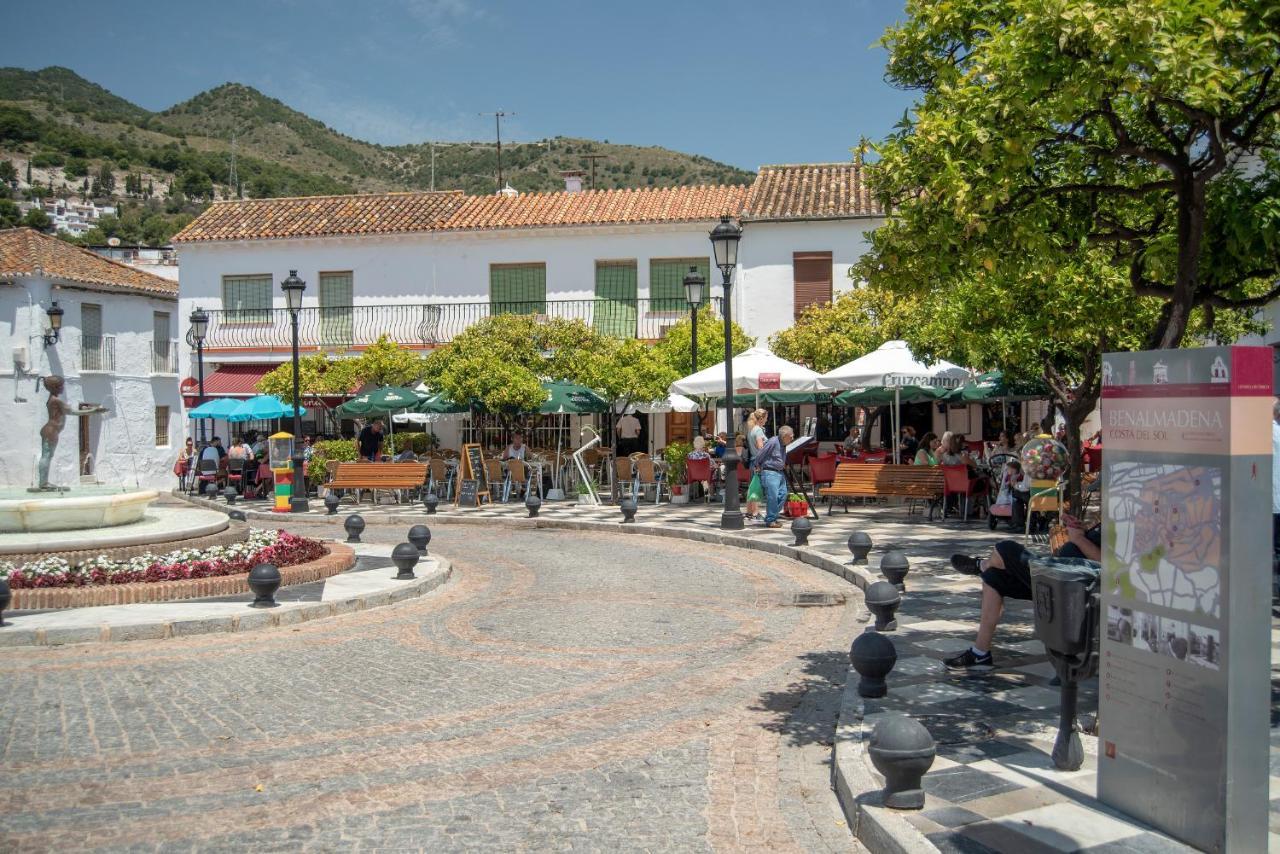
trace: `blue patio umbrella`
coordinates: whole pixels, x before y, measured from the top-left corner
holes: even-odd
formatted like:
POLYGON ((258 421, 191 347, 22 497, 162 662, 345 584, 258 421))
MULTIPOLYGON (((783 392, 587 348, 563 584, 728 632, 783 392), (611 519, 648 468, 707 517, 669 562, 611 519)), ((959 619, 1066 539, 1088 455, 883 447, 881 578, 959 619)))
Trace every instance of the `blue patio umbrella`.
POLYGON ((214 398, 188 411, 188 418, 195 419, 205 418, 212 419, 227 419, 244 401, 233 398, 214 398))
MULTIPOLYGON (((282 402, 279 397, 272 395, 259 395, 242 402, 225 418, 230 422, 241 422, 253 420, 270 420, 280 418, 293 417, 293 407, 282 402)), ((308 414, 306 408, 300 406, 298 410, 300 415, 308 414)))

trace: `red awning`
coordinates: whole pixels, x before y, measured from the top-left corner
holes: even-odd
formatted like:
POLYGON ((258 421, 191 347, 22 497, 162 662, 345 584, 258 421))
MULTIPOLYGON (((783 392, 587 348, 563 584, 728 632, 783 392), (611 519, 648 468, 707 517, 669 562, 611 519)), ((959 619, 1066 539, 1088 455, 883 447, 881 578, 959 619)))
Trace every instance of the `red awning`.
MULTIPOLYGON (((204 384, 204 397, 250 397, 259 393, 255 387, 264 375, 279 365, 274 364, 225 364, 220 366, 210 374, 206 374, 204 384)), ((181 394, 193 397, 199 394, 199 383, 197 378, 188 377, 181 383, 181 394)))

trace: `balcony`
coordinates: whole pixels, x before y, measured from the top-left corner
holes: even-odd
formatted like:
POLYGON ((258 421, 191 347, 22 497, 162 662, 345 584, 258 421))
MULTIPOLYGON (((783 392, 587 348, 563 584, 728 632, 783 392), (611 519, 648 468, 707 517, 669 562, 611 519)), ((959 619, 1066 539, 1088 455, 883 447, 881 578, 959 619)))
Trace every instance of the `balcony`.
POLYGON ((156 375, 178 374, 179 357, 178 344, 177 340, 171 339, 153 342, 151 374, 156 375))
POLYGON ((115 336, 110 335, 102 336, 82 336, 80 355, 80 373, 114 373, 116 369, 115 352, 115 336))
MULTIPOLYGON (((299 312, 299 344, 303 350, 339 350, 366 347, 384 335, 401 345, 426 349, 447 343, 470 326, 494 314, 527 314, 542 318, 580 319, 604 335, 653 341, 665 336, 667 329, 690 315, 684 300, 622 300, 586 299, 578 300, 489 303, 392 304, 302 308, 299 312)), ((289 310, 278 309, 211 310, 204 351, 246 351, 287 353, 292 349, 289 310)), ((720 317, 722 298, 712 298, 712 310, 720 317)))

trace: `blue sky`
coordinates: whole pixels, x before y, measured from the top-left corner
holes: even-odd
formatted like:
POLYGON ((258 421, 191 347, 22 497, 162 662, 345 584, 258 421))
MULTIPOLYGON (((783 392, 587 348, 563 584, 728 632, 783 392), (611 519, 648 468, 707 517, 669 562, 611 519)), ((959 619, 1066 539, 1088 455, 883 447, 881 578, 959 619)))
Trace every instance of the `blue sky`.
POLYGON ((237 0, 173 2, 63 0, 11 8, 6 21, 15 26, 0 63, 35 68, 59 63, 149 109, 159 110, 225 81, 248 84, 355 137, 386 143, 492 138, 492 121, 476 114, 501 109, 516 113, 504 123, 504 138, 529 139, 563 135, 674 148, 753 169, 761 164, 844 160, 861 136, 884 136, 912 101, 912 95, 884 83, 885 52, 872 44, 902 12, 902 0, 796 0, 792 2, 615 2, 436 0, 237 0))

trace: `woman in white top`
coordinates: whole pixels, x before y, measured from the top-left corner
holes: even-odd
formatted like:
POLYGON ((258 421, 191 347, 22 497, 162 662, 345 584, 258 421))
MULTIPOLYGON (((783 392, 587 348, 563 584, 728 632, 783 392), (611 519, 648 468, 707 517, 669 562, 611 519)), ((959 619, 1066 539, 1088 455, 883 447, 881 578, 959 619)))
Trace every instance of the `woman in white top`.
POLYGON ((511 442, 504 451, 501 460, 518 459, 524 462, 527 448, 523 445, 523 435, 519 431, 513 434, 511 442))

